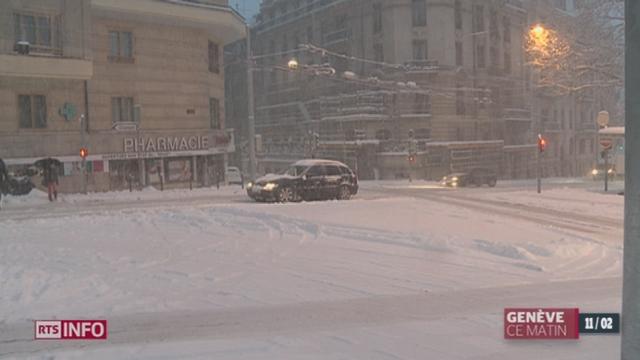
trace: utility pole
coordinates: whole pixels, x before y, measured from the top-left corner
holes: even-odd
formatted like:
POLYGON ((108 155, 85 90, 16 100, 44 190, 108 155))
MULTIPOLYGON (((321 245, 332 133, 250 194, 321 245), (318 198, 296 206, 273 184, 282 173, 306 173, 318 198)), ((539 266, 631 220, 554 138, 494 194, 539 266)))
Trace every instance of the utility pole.
POLYGON ((541 170, 541 160, 542 154, 543 153, 539 152, 537 154, 537 193, 540 194, 541 194, 542 190, 541 177, 542 168, 541 170))
POLYGON ((256 164, 255 131, 255 102, 254 95, 253 72, 253 60, 251 46, 251 31, 249 25, 246 23, 246 34, 247 38, 246 42, 247 64, 247 87, 248 105, 248 121, 247 125, 248 133, 249 157, 249 173, 250 181, 254 181, 256 177, 256 164))
POLYGON ((541 194, 542 190, 542 184, 541 180, 542 176, 542 172, 541 159, 545 150, 547 145, 546 140, 542 135, 543 134, 539 134, 538 137, 538 141, 537 164, 537 190, 538 194, 541 194))
POLYGON ((630 64, 637 64, 640 60, 640 1, 632 0, 626 0, 625 13, 625 59, 627 66, 625 70, 625 162, 625 208, 623 261, 623 277, 621 359, 626 360, 640 359, 640 164, 638 157, 640 150, 640 71, 630 64))
POLYGON ((602 153, 604 160, 604 192, 608 192, 609 172, 609 151, 605 149, 602 153))
MULTIPOLYGON (((87 175, 88 177, 87 171, 85 155, 81 159, 81 175, 82 193, 87 195, 87 175)), ((80 120, 80 126, 81 144, 81 148, 85 149, 86 145, 85 135, 86 129, 86 115, 81 113, 80 120)))

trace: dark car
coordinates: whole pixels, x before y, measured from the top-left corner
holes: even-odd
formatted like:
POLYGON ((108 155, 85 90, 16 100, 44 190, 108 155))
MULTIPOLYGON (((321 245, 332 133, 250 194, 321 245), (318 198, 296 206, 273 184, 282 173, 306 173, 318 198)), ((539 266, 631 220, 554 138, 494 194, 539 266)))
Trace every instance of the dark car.
POLYGON ((490 169, 478 168, 466 172, 453 173, 443 178, 441 182, 443 185, 453 187, 480 186, 485 184, 491 187, 495 187, 497 183, 497 176, 496 172, 490 169))
MULTIPOLYGON (((597 164, 591 172, 591 173, 593 180, 604 180, 605 172, 605 168, 604 164, 597 164)), ((608 177, 611 181, 612 180, 616 179, 617 175, 615 164, 611 164, 610 163, 608 171, 607 169, 608 177)))
POLYGON ((247 184, 247 194, 256 201, 270 201, 283 202, 336 199, 341 200, 347 200, 358 192, 358 183, 356 175, 348 166, 340 162, 328 160, 315 160, 302 160, 292 164, 283 174, 270 174, 260 178, 254 182, 247 184))

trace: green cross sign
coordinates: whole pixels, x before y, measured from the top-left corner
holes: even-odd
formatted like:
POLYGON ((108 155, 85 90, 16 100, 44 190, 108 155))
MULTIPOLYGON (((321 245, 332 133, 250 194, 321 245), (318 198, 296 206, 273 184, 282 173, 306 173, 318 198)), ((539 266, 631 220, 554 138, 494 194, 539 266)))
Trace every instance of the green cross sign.
POLYGON ((60 116, 64 117, 66 121, 69 121, 75 118, 77 113, 76 107, 72 104, 67 102, 59 109, 59 112, 60 116))

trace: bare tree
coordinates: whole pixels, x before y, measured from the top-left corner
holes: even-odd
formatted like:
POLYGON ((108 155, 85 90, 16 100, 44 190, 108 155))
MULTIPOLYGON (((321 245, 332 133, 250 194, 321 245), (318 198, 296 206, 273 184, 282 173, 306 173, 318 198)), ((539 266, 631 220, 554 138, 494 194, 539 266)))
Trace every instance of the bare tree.
POLYGON ((538 71, 539 76, 537 84, 539 88, 559 95, 585 92, 599 88, 611 90, 619 89, 623 86, 624 52, 624 2, 620 0, 587 0, 580 2, 575 14, 554 11, 544 24, 537 25, 527 33, 526 46, 528 63, 538 71))

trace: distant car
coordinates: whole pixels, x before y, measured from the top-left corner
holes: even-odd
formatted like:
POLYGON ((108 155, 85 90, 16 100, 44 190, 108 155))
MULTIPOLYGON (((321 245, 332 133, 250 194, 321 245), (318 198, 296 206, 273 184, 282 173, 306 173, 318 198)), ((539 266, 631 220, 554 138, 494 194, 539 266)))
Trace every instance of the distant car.
POLYGON ((253 183, 247 183, 247 195, 257 201, 295 202, 300 201, 337 199, 346 201, 358 192, 358 182, 355 173, 346 165, 338 161, 313 159, 299 161, 293 164, 282 174, 270 174, 258 179, 253 183))
POLYGON ((228 184, 237 184, 242 185, 243 183, 243 178, 240 170, 236 167, 227 167, 226 170, 226 179, 228 184))
POLYGON ((490 187, 495 187, 497 183, 497 176, 496 172, 490 169, 477 168, 467 172, 463 172, 453 173, 443 178, 441 184, 445 186, 454 187, 481 186, 486 184, 490 187))
MULTIPOLYGON (((604 180, 605 169, 604 164, 599 164, 591 171, 591 175, 593 179, 594 180, 604 180)), ((617 175, 617 173, 614 165, 609 165, 608 174, 609 179, 615 179, 617 175)))

